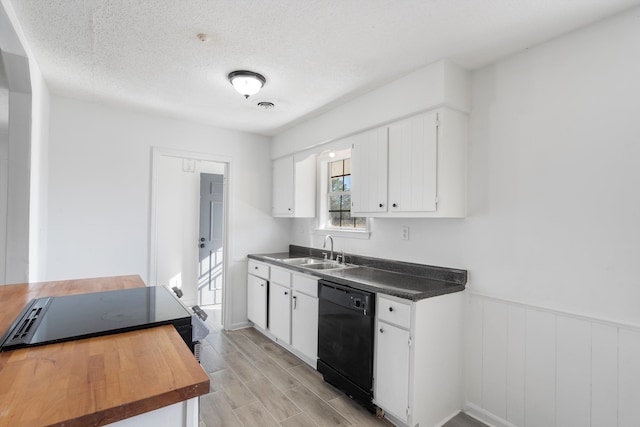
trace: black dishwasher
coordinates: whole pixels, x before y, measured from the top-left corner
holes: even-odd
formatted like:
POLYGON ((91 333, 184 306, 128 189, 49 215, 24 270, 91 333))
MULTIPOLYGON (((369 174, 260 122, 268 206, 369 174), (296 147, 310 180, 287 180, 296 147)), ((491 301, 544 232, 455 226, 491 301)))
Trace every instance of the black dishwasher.
POLYGON ((373 411, 372 394, 375 298, 375 294, 358 290, 323 280, 319 280, 318 360, 317 368, 327 382, 337 387, 369 410, 373 411))

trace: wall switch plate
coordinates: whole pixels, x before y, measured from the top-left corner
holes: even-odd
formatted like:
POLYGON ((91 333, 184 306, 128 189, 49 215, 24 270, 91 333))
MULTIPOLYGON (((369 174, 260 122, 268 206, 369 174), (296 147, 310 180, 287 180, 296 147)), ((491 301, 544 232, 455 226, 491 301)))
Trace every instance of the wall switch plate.
POLYGON ((409 240, 409 227, 407 226, 405 226, 401 228, 401 236, 402 240, 409 240))

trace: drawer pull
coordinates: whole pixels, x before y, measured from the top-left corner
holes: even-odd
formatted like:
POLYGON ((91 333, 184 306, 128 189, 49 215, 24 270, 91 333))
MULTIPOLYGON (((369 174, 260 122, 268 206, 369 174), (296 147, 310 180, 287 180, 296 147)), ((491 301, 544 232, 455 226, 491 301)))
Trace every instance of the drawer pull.
POLYGON ((390 306, 389 309, 390 312, 393 312, 393 307, 390 306))

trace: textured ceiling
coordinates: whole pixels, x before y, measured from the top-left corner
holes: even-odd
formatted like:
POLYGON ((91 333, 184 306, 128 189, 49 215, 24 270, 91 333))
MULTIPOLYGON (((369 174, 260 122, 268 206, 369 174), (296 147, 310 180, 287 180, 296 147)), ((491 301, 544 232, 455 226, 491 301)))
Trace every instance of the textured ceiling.
POLYGON ((444 57, 468 69, 478 68, 508 54, 522 50, 639 4, 639 0, 198 0, 11 0, 29 44, 52 92, 64 96, 108 102, 228 128, 272 135, 301 120, 444 57), (261 72, 268 80, 260 94, 246 100, 232 89, 226 75, 237 68, 261 72), (263 100, 275 103, 275 109, 263 110, 255 104, 263 100), (209 41, 202 42, 196 36, 205 33, 209 41))

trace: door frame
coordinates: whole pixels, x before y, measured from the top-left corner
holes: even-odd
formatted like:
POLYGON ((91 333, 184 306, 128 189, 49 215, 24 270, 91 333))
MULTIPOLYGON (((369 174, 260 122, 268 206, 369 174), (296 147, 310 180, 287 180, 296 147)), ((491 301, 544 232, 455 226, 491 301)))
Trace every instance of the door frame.
POLYGON ((226 330, 231 324, 231 313, 229 309, 232 305, 233 296, 232 287, 227 285, 230 272, 230 254, 229 250, 231 237, 228 231, 229 218, 231 218, 231 211, 229 193, 233 181, 232 176, 233 170, 231 157, 222 156, 204 153, 158 147, 153 146, 152 151, 151 179, 150 221, 149 240, 149 255, 148 286, 157 285, 157 260, 158 238, 157 222, 158 180, 158 164, 160 157, 173 157, 182 159, 206 161, 224 164, 223 213, 223 287, 222 318, 223 326, 226 330))

